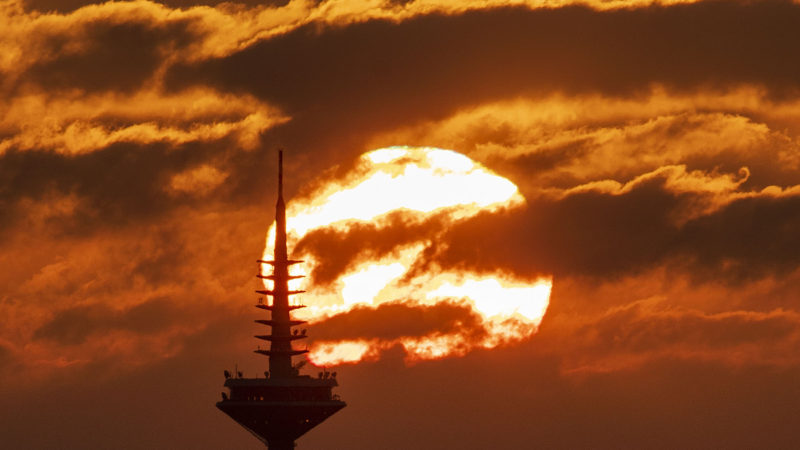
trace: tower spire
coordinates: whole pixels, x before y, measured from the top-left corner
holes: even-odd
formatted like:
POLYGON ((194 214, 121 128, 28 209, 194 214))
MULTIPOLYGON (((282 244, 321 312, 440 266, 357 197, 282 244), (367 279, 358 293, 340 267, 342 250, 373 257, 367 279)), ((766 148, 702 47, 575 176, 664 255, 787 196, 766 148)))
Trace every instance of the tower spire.
POLYGON ((274 253, 275 269, 277 273, 279 267, 277 263, 287 261, 286 226, 286 220, 285 203, 283 197, 283 151, 279 150, 278 177, 278 198, 276 204, 276 231, 274 253))
POLYGON ((257 320, 255 322, 271 326, 271 334, 263 335, 257 335, 256 337, 270 342, 270 347, 267 351, 259 349, 255 352, 269 356, 269 370, 273 378, 289 378, 297 375, 291 361, 292 356, 299 355, 307 352, 307 350, 295 350, 291 345, 292 340, 306 338, 305 334, 291 333, 291 328, 306 322, 291 319, 290 311, 302 307, 302 305, 289 305, 289 295, 305 292, 298 290, 290 290, 288 284, 289 280, 300 277, 289 275, 289 266, 303 261, 289 260, 287 255, 286 218, 285 203, 283 197, 283 152, 279 150, 278 169, 278 196, 276 204, 275 223, 276 228, 273 261, 259 261, 260 263, 273 265, 273 274, 264 276, 259 273, 259 278, 271 279, 274 287, 270 290, 257 290, 258 293, 272 296, 273 300, 271 305, 260 304, 256 306, 272 311, 270 320, 257 320))
POLYGON ((283 187, 283 150, 279 150, 278 177, 278 191, 279 201, 283 202, 282 201, 283 187))

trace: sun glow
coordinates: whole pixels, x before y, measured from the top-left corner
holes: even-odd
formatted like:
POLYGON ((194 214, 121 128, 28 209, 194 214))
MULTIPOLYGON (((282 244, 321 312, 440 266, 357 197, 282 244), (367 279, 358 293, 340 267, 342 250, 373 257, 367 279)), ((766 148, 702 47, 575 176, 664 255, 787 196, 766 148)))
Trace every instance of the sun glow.
POLYGON ((490 172, 465 156, 449 150, 422 148, 393 147, 370 152, 362 156, 360 166, 356 172, 367 170, 364 175, 347 183, 331 183, 307 204, 291 203, 287 215, 287 231, 301 236, 315 228, 337 224, 343 225, 354 220, 371 220, 396 210, 407 210, 419 213, 429 213, 446 208, 453 209, 454 217, 461 218, 476 214, 483 209, 492 209, 522 204, 524 200, 513 183, 490 172))
MULTIPOLYGON (((333 365, 379 358, 380 352, 401 345, 410 361, 460 356, 475 348, 490 348, 523 340, 535 333, 548 306, 551 279, 521 280, 506 272, 489 275, 429 266, 423 271, 412 270, 431 246, 443 245, 435 239, 444 233, 447 225, 468 219, 482 212, 522 207, 524 200, 515 185, 461 154, 436 148, 390 147, 363 154, 355 170, 343 180, 331 182, 304 199, 290 199, 287 214, 287 232, 291 248, 311 231, 326 228, 345 234, 355 225, 367 223, 379 227, 391 227, 391 221, 382 220, 390 214, 400 212, 415 223, 424 223, 436 216, 439 229, 415 242, 399 245, 388 255, 378 257, 368 250, 326 289, 310 288, 301 301, 309 307, 295 312, 296 317, 314 322, 347 312, 356 307, 376 307, 384 303, 401 301, 416 305, 430 306, 443 302, 459 304, 476 313, 481 319, 482 333, 467 329, 390 339, 370 338, 313 342, 308 360, 317 365, 333 365)), ((293 254, 306 262, 293 271, 298 274, 308 274, 317 263, 313 254, 293 254)), ((275 231, 273 226, 268 233, 265 258, 271 254, 275 231)), ((293 280, 291 289, 303 289, 304 280, 293 280)))
POLYGON ((360 341, 348 341, 324 342, 319 344, 314 347, 314 353, 315 357, 311 362, 318 366, 328 366, 346 363, 353 363, 361 361, 365 359, 371 354, 375 354, 376 346, 365 340, 360 341))
POLYGON ((341 283, 345 286, 341 289, 341 294, 346 305, 350 306, 359 303, 373 303, 375 299, 378 295, 391 281, 396 279, 405 273, 407 269, 402 263, 393 263, 386 265, 380 265, 372 264, 360 271, 340 278, 341 283))
POLYGON ((448 282, 437 289, 426 293, 426 299, 439 298, 465 298, 472 302, 475 308, 490 319, 505 319, 515 317, 521 320, 528 321, 538 326, 547 308, 551 282, 542 280, 532 285, 521 285, 520 283, 504 284, 497 278, 473 279, 465 280, 461 285, 454 285, 448 282))

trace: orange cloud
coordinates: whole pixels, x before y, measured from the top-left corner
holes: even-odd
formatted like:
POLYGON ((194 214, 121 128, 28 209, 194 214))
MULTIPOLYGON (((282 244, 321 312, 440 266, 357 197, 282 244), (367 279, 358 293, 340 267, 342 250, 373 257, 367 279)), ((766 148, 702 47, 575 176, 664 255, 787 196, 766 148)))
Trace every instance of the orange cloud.
POLYGON ((515 0, 487 1, 418 0, 401 4, 380 0, 354 1, 333 0, 320 3, 308 0, 294 0, 281 7, 258 6, 249 8, 224 3, 216 7, 198 6, 182 9, 173 9, 158 3, 145 0, 91 4, 66 14, 34 12, 26 11, 21 0, 4 0, 0 5, 0 25, 5 31, 0 41, 0 72, 7 74, 18 74, 38 62, 51 60, 59 55, 82 53, 91 45, 87 31, 100 22, 107 24, 141 23, 151 27, 184 27, 196 40, 180 53, 171 55, 169 45, 158 51, 165 61, 180 59, 191 61, 227 55, 261 41, 290 31, 307 24, 344 25, 372 20, 402 21, 422 15, 437 14, 454 15, 476 10, 515 6, 530 8, 554 8, 571 5, 582 5, 600 10, 692 3, 698 0, 618 0, 610 1, 588 0, 515 0), (55 48, 50 41, 53 37, 63 43, 55 48))
MULTIPOLYGON (((695 166, 711 169, 721 163, 732 165, 729 169, 755 165, 762 166, 761 170, 795 172, 798 167, 798 146, 790 127, 800 119, 800 103, 794 99, 776 101, 759 88, 743 87, 724 93, 697 91, 690 94, 657 88, 646 94, 628 98, 599 95, 553 95, 541 98, 495 102, 460 111, 444 119, 377 134, 371 142, 426 142, 458 149, 478 160, 512 172, 535 173, 535 177, 520 178, 529 186, 565 186, 616 177, 631 177, 668 165, 691 163, 695 166), (771 167, 760 165, 766 151, 782 163, 771 167)), ((775 177, 761 173, 759 179, 775 177)))
POLYGON ((204 165, 179 173, 173 176, 170 181, 169 188, 171 192, 177 193, 203 195, 211 191, 224 182, 228 175, 209 165, 204 165))
POLYGON ((0 128, 9 136, 0 138, 0 155, 10 150, 48 150, 67 155, 78 155, 105 148, 112 144, 123 142, 142 144, 161 142, 177 145, 193 142, 215 140, 232 135, 242 148, 251 149, 258 145, 261 132, 289 120, 280 111, 246 95, 224 94, 211 89, 198 88, 175 94, 162 93, 155 90, 144 90, 130 94, 108 93, 87 95, 79 92, 55 96, 42 92, 31 93, 12 98, 0 122, 0 128))
POLYGON ((554 323, 552 329, 543 331, 545 340, 556 339, 543 345, 569 346, 560 352, 563 357, 563 370, 567 373, 607 372, 634 369, 653 361, 671 358, 720 362, 730 366, 761 364, 780 366, 797 365, 800 361, 791 349, 800 343, 800 316, 796 311, 777 309, 768 311, 730 310, 722 312, 710 312, 675 306, 666 297, 654 297, 611 308, 599 315, 564 317, 554 323))
POLYGON ((213 322, 230 320, 233 315, 245 338, 250 335, 243 311, 250 313, 249 303, 240 301, 249 297, 256 282, 252 275, 253 268, 240 262, 255 259, 263 231, 263 209, 258 207, 228 209, 218 204, 203 211, 175 211, 155 223, 144 225, 129 224, 91 235, 54 231, 48 221, 63 221, 73 208, 74 198, 53 197, 49 206, 32 202, 28 207, 42 210, 38 219, 19 224, 6 232, 0 263, 5 269, 0 276, 0 315, 6 319, 0 333, 0 347, 7 350, 0 357, 10 359, 0 375, 27 373, 31 377, 27 382, 36 383, 60 373, 57 369, 80 371, 90 367, 103 367, 105 371, 128 371, 134 366, 153 364, 176 355, 185 349, 186 341, 206 332, 213 322), (249 247, 240 234, 251 236, 249 247))

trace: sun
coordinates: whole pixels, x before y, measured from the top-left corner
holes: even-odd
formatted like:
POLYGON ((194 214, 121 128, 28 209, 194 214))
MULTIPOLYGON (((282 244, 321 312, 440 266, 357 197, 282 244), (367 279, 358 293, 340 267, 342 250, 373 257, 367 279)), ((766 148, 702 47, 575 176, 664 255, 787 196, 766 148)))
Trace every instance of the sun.
MULTIPOLYGON (((431 306, 443 302, 456 303, 473 311, 480 317, 485 332, 479 340, 465 331, 383 340, 376 339, 315 341, 308 358, 315 365, 334 365, 379 357, 381 350, 397 345, 404 347, 409 360, 431 359, 462 355, 474 348, 489 348, 521 341, 535 333, 547 309, 552 285, 552 278, 521 279, 510 273, 481 274, 432 266, 423 273, 411 273, 412 267, 448 226, 486 212, 490 213, 523 207, 526 201, 513 183, 460 153, 439 148, 398 146, 375 150, 362 155, 353 170, 339 180, 332 181, 303 198, 290 200, 287 215, 287 230, 291 247, 315 230, 328 229, 344 235, 360 224, 369 223, 379 228, 393 226, 388 216, 399 212, 408 220, 423 224, 437 218, 438 231, 414 241, 399 245, 387 256, 375 257, 369 252, 353 266, 337 276, 332 289, 314 291, 314 286, 303 286, 306 280, 294 280, 292 288, 309 290, 301 301, 307 306, 295 315, 313 323, 351 310, 356 307, 375 307, 388 302, 407 302, 414 305, 431 306)), ((295 270, 295 274, 309 274, 318 262, 312 253, 293 255, 306 261, 295 270)), ((269 229, 264 255, 271 255, 275 229, 269 229)))

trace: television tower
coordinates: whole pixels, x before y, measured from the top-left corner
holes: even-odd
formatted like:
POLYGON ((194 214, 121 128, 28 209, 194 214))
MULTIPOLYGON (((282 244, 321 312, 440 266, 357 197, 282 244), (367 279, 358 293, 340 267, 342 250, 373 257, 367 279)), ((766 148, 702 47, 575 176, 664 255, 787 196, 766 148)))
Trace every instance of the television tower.
POLYGON ((256 290, 257 293, 272 297, 272 303, 260 301, 255 307, 270 311, 270 320, 254 320, 271 328, 271 333, 254 337, 270 342, 269 350, 258 349, 254 351, 269 357, 269 369, 263 378, 243 378, 240 372, 232 374, 225 370, 226 383, 230 395, 222 394, 223 401, 215 403, 217 407, 261 440, 271 450, 290 450, 295 448, 294 441, 330 416, 347 405, 331 392, 337 384, 336 373, 320 372, 317 378, 298 374, 305 361, 292 365, 292 356, 306 354, 309 350, 293 348, 292 341, 305 338, 307 332, 291 329, 306 322, 301 320, 292 320, 290 312, 304 305, 289 303, 289 296, 303 292, 298 290, 289 290, 288 284, 289 280, 303 277, 289 274, 289 267, 302 261, 288 259, 286 239, 286 215, 282 189, 283 182, 282 155, 279 151, 278 198, 276 206, 276 231, 273 261, 258 260, 259 266, 272 265, 273 274, 264 275, 259 271, 258 278, 272 280, 273 286, 271 290, 256 290))

